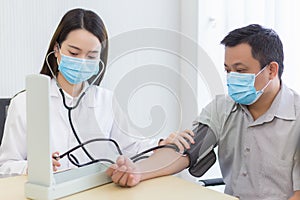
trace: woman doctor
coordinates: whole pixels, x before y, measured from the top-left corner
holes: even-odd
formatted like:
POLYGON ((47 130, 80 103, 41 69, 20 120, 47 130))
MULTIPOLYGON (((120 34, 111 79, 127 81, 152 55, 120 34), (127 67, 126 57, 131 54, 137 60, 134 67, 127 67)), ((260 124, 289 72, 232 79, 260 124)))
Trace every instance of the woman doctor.
MULTIPOLYGON (((113 96, 111 92, 98 86, 103 76, 107 59, 108 47, 107 33, 104 24, 98 15, 91 11, 80 9, 73 9, 66 13, 59 24, 52 38, 42 69, 40 73, 51 77, 50 101, 51 135, 53 156, 64 152, 79 144, 78 139, 82 142, 90 139, 102 137, 115 139, 119 145, 124 154, 131 155, 135 154, 149 147, 157 144, 157 142, 147 140, 141 141, 129 137, 126 133, 128 129, 126 121, 117 113, 113 112, 113 96), (70 126, 68 115, 68 111, 62 102, 64 97, 67 106, 74 106, 79 102, 78 106, 72 110, 72 119, 77 135, 76 137, 70 126), (81 94, 86 91, 85 95, 81 94), (63 92, 60 92, 60 87, 63 92)), ((4 135, 0 151, 0 176, 26 174, 27 170, 26 127, 26 91, 18 94, 11 101, 5 126, 4 135)), ((58 160, 53 159, 53 171, 75 167, 66 159, 58 160)), ((110 153, 105 150, 99 150, 99 143, 88 149, 90 153, 97 157, 96 153, 100 151, 102 156, 110 153)), ((87 161, 88 157, 82 148, 76 156, 81 161, 87 161)))

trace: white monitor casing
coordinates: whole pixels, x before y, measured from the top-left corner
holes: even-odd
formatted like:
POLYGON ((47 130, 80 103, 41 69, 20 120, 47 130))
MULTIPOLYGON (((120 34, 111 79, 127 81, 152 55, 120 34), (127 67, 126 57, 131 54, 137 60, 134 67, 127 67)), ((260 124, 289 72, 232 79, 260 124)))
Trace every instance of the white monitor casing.
POLYGON ((32 199, 56 199, 98 186, 107 183, 111 182, 110 178, 105 174, 106 166, 98 163, 84 167, 72 169, 56 173, 53 173, 52 165, 50 131, 51 120, 50 115, 50 77, 45 75, 30 75, 26 77, 27 113, 27 149, 28 171, 28 180, 25 184, 25 197, 32 199))

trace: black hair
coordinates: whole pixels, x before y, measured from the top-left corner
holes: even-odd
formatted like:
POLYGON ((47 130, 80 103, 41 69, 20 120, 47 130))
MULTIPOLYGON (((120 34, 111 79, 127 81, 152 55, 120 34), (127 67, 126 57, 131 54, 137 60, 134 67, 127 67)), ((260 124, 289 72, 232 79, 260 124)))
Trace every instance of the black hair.
POLYGON ((283 46, 281 41, 278 35, 274 30, 262 27, 261 25, 256 24, 252 24, 245 27, 240 28, 232 31, 221 41, 221 44, 225 45, 225 47, 233 47, 240 44, 245 43, 250 45, 252 53, 253 58, 257 59, 261 65, 261 69, 271 62, 273 61, 277 62, 279 66, 278 75, 280 82, 284 67, 283 61, 284 59, 283 46))
MULTIPOLYGON (((88 31, 97 37, 101 43, 101 47, 100 58, 103 62, 106 67, 107 62, 108 46, 108 38, 106 29, 104 24, 100 17, 92 11, 78 8, 69 11, 64 15, 59 24, 52 38, 40 73, 47 75, 53 78, 51 73, 48 67, 46 62, 46 58, 49 53, 53 51, 55 44, 58 43, 60 47, 61 44, 67 37, 70 32, 74 30, 80 29, 84 29, 88 31)), ((58 72, 58 67, 57 62, 55 56, 49 56, 48 60, 51 68, 56 77, 58 72)), ((104 72, 101 77, 97 78, 99 79, 95 81, 95 84, 99 85, 103 77, 104 72)), ((104 67, 100 61, 99 67, 104 67)), ((96 75, 92 77, 91 76, 90 80, 94 79, 96 75)))

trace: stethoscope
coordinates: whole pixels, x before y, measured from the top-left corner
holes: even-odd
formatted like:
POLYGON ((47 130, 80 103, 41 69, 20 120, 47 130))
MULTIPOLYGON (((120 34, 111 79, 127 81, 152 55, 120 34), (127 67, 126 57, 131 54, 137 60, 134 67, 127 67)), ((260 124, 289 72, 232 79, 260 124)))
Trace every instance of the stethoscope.
MULTIPOLYGON (((116 163, 115 162, 109 159, 104 158, 102 159, 96 159, 92 156, 91 155, 85 147, 85 145, 86 145, 93 142, 102 141, 110 142, 115 146, 117 150, 120 155, 124 155, 123 154, 118 144, 115 140, 108 138, 98 138, 89 140, 85 142, 82 142, 79 137, 77 133, 73 124, 72 117, 71 112, 72 114, 72 110, 76 109, 84 96, 88 90, 104 72, 105 66, 102 60, 100 58, 101 66, 102 64, 101 70, 100 72, 87 88, 82 92, 74 106, 69 106, 67 105, 65 95, 52 70, 49 64, 48 59, 49 55, 53 54, 56 51, 51 51, 46 57, 46 62, 52 76, 54 78, 59 89, 59 91, 62 97, 64 107, 68 110, 68 115, 69 123, 71 127, 71 129, 78 143, 78 145, 60 155, 56 155, 55 158, 57 160, 61 159, 66 156, 72 164, 78 167, 82 167, 88 165, 99 162, 107 162, 112 164, 116 163), (90 160, 89 162, 82 164, 81 165, 75 155, 72 154, 72 152, 78 149, 81 148, 88 157, 90 160)), ((130 159, 134 162, 138 162, 136 161, 149 157, 149 156, 144 155, 146 154, 157 149, 165 148, 169 148, 173 149, 179 153, 179 149, 176 145, 170 144, 167 145, 162 145, 153 147, 146 150, 133 156, 130 159)))

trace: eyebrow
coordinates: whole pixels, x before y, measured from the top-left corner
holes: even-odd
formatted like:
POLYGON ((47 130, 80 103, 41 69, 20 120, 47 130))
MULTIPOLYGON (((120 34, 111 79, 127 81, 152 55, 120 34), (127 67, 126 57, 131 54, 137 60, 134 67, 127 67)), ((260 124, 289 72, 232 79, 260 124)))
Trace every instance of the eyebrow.
MULTIPOLYGON (((231 66, 236 67, 238 67, 240 65, 245 67, 248 68, 248 66, 240 62, 236 62, 238 63, 235 63, 231 66)), ((225 67, 229 67, 225 62, 224 65, 225 67)))
MULTIPOLYGON (((68 45, 68 46, 77 50, 81 51, 83 50, 77 47, 72 45, 68 45)), ((99 51, 97 50, 93 50, 95 51, 89 51, 89 53, 99 53, 99 51)))

